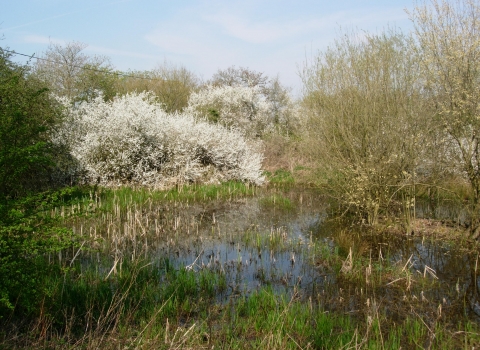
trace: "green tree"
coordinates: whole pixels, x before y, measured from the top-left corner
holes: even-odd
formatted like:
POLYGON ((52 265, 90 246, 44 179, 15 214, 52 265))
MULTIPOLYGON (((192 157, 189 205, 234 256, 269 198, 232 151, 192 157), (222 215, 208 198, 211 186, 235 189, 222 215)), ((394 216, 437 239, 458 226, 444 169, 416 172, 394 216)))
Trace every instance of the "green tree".
POLYGON ((29 67, 14 64, 7 53, 0 49, 0 198, 7 199, 23 195, 30 191, 36 191, 48 186, 49 178, 49 172, 54 164, 53 157, 55 151, 50 141, 50 132, 58 122, 61 115, 61 111, 54 101, 49 97, 48 90, 35 79, 29 76, 29 67))
POLYGON ((45 213, 55 205, 58 196, 40 193, 51 185, 51 172, 55 166, 55 157, 59 152, 50 142, 51 133, 61 118, 61 110, 55 101, 51 99, 46 88, 29 74, 29 67, 16 64, 11 61, 8 53, 0 48, 0 319, 13 309, 29 312, 36 311, 43 295, 42 284, 52 270, 60 268, 49 265, 45 259, 45 254, 59 251, 72 244, 72 233, 63 228, 59 228, 45 213))
POLYGON ((83 66, 83 70, 79 73, 78 86, 79 94, 76 99, 83 101, 90 101, 101 95, 105 101, 113 99, 117 94, 117 86, 119 79, 119 75, 109 66, 104 67, 88 63, 83 66))

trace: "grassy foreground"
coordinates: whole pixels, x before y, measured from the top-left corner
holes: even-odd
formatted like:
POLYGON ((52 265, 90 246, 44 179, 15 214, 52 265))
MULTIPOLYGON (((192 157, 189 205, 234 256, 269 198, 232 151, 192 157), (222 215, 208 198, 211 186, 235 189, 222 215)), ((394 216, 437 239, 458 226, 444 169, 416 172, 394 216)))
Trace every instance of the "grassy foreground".
MULTIPOLYGON (((208 206, 215 202, 231 204, 257 194, 258 189, 237 183, 228 184, 178 188, 168 191, 154 191, 126 188, 114 190, 87 188, 46 195, 32 204, 32 214, 15 223, 23 227, 47 227, 53 240, 62 241, 63 246, 52 252, 43 249, 40 254, 25 256, 14 266, 21 270, 31 265, 37 269, 28 273, 27 289, 17 284, 15 290, 8 289, 10 305, 2 304, 0 317, 0 348, 111 349, 127 348, 152 349, 249 349, 397 349, 401 348, 470 349, 480 345, 480 332, 477 320, 469 314, 451 316, 452 309, 468 302, 464 295, 451 296, 448 304, 437 303, 427 293, 438 288, 438 282, 427 269, 420 275, 413 273, 407 260, 395 263, 382 258, 347 235, 339 235, 332 243, 313 239, 301 243, 279 229, 264 234, 260 231, 250 230, 243 235, 240 242, 253 251, 278 258, 285 253, 292 254, 291 265, 303 261, 304 269, 314 269, 326 279, 335 276, 329 283, 315 284, 307 291, 300 282, 284 282, 272 273, 256 277, 263 282, 254 289, 242 289, 245 281, 235 280, 247 266, 241 258, 228 264, 219 263, 182 265, 152 248, 155 242, 166 241, 172 250, 184 241, 180 232, 193 231, 192 224, 179 214, 188 210, 190 205, 208 206)), ((300 204, 274 187, 260 197, 260 204, 286 214, 300 204)), ((15 221, 2 228, 13 232, 15 221)))

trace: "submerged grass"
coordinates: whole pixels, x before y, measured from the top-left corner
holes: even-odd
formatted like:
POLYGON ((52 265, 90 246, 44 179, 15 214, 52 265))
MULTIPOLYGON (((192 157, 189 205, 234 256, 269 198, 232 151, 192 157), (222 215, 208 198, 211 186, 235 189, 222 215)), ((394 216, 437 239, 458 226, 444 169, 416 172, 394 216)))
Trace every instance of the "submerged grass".
POLYGON ((203 185, 197 184, 178 186, 168 190, 154 190, 143 187, 136 188, 128 187, 122 187, 114 189, 101 189, 98 194, 101 206, 105 211, 112 211, 117 204, 122 209, 130 208, 133 205, 143 205, 151 203, 171 202, 173 201, 186 203, 216 200, 232 200, 247 196, 253 196, 256 191, 256 187, 245 183, 229 181, 216 185, 217 184, 203 185))
POLYGON ((257 227, 254 227, 248 230, 241 236, 241 240, 249 247, 258 250, 258 251, 265 250, 280 252, 293 250, 299 244, 298 240, 292 238, 287 231, 286 227, 280 226, 282 227, 273 227, 267 232, 263 231, 259 231, 257 227))

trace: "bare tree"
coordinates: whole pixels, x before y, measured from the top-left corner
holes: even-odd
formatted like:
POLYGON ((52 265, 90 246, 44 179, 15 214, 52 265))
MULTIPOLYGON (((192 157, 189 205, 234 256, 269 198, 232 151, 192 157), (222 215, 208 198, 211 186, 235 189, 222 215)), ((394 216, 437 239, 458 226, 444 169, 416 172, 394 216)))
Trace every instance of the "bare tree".
POLYGON ((264 76, 262 72, 258 72, 242 67, 236 68, 234 65, 224 70, 219 70, 214 74, 209 82, 208 81, 209 85, 220 86, 239 86, 252 87, 256 86, 262 90, 266 88, 268 81, 268 77, 264 76))
POLYGON ((264 92, 268 101, 272 102, 272 108, 273 118, 274 122, 278 125, 285 125, 288 130, 292 129, 293 125, 291 125, 293 121, 293 102, 291 98, 291 93, 290 89, 282 85, 278 76, 271 79, 267 87, 264 92))
POLYGON ((86 99, 93 96, 93 92, 106 90, 107 84, 110 89, 113 84, 113 76, 108 76, 112 71, 112 67, 108 58, 103 56, 89 56, 84 53, 84 49, 88 46, 83 43, 74 41, 63 45, 51 43, 47 50, 37 61, 34 68, 35 74, 49 85, 51 89, 59 95, 68 97, 72 99, 86 99))

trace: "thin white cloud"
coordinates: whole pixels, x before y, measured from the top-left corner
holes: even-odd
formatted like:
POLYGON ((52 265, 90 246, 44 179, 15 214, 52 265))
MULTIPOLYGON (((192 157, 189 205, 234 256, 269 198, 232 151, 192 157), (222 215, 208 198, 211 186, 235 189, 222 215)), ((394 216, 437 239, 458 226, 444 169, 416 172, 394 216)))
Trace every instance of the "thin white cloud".
MULTIPOLYGON (((129 46, 128 41, 121 45, 93 40, 99 46, 88 46, 86 52, 111 56, 116 64, 121 64, 124 69, 135 67, 146 70, 151 65, 165 60, 183 65, 207 79, 219 69, 224 69, 233 65, 246 67, 263 72, 270 76, 280 75, 284 83, 294 86, 299 84, 298 65, 304 63, 309 52, 312 57, 319 51, 323 49, 344 31, 360 29, 369 32, 383 30, 389 24, 403 26, 409 18, 400 7, 392 8, 386 5, 368 8, 359 6, 355 9, 338 6, 320 6, 314 0, 300 1, 297 5, 285 0, 199 0, 165 5, 165 15, 156 17, 156 23, 148 23, 150 30, 146 32, 139 32, 146 27, 132 28, 132 33, 126 37, 135 37, 137 41, 129 46)), ((63 34, 56 32, 57 39, 39 35, 24 36, 24 42, 47 45, 51 42, 64 44, 68 42, 57 38, 63 34)), ((120 1, 111 1, 98 6, 112 5, 120 1)), ((121 0, 139 2, 133 5, 141 5, 139 0, 121 0)), ((54 20, 59 15, 42 20, 54 20)), ((89 35, 81 36, 83 42, 89 35)))
POLYGON ((182 35, 160 29, 152 32, 146 35, 145 39, 152 44, 159 47, 159 48, 166 53, 172 53, 180 55, 197 55, 201 53, 205 50, 205 43, 202 43, 202 41, 195 37, 190 37, 182 35))
POLYGON ((63 45, 67 42, 66 41, 61 39, 38 35, 27 35, 23 37, 23 41, 27 43, 40 44, 49 44, 51 43, 63 45))
POLYGON ((297 37, 305 35, 312 35, 321 31, 339 26, 364 26, 362 25, 370 26, 376 23, 389 21, 393 22, 403 20, 407 18, 406 14, 399 15, 398 9, 393 10, 382 10, 374 12, 370 12, 360 13, 355 15, 344 11, 317 18, 297 18, 289 21, 281 20, 254 21, 245 16, 222 12, 204 15, 202 18, 206 21, 217 25, 226 33, 233 37, 250 43, 257 44, 268 43, 297 37))
POLYGON ((40 20, 34 21, 33 21, 19 25, 10 27, 1 30, 4 32, 6 32, 17 29, 30 26, 36 24, 49 21, 54 19, 63 17, 68 15, 73 14, 80 12, 81 11, 76 11, 72 12, 69 12, 45 18, 40 20))
POLYGON ((206 2, 201 6, 182 8, 172 16, 159 22, 154 30, 145 35, 146 41, 154 45, 170 60, 179 60, 187 66, 211 75, 217 70, 233 65, 242 66, 265 72, 272 77, 279 73, 287 79, 288 84, 298 84, 298 65, 305 61, 306 51, 316 52, 333 40, 340 28, 346 29, 354 27, 376 30, 387 22, 401 21, 407 18, 402 9, 383 9, 375 11, 364 10, 357 13, 345 10, 322 14, 315 17, 307 12, 289 19, 284 16, 276 17, 263 12, 255 2, 249 2, 242 8, 237 1, 227 3, 218 3, 214 6, 206 2), (258 15, 251 15, 256 11, 258 15), (257 12, 262 12, 261 17, 257 12))
POLYGON ((299 35, 310 33, 334 26, 344 16, 340 13, 339 13, 316 19, 297 19, 286 22, 284 21, 275 21, 255 22, 242 17, 230 14, 218 14, 204 16, 205 20, 209 21, 218 25, 227 33, 231 36, 249 43, 258 44, 267 43, 292 38, 299 35))
POLYGON ((131 51, 120 50, 108 48, 106 47, 88 45, 85 50, 91 52, 95 53, 108 55, 121 56, 137 58, 154 59, 158 59, 158 56, 148 54, 144 54, 131 51))
POLYGON ((271 44, 282 45, 301 42, 310 43, 314 37, 329 35, 335 28, 356 26, 368 29, 375 29, 376 24, 399 21, 406 19, 406 14, 398 9, 379 10, 374 12, 366 10, 360 13, 352 13, 341 11, 323 16, 313 17, 307 11, 304 16, 288 20, 265 16, 263 21, 255 20, 249 11, 255 10, 254 1, 240 11, 233 11, 231 6, 239 5, 234 2, 228 7, 219 5, 216 9, 210 6, 182 8, 176 15, 158 24, 157 28, 144 36, 146 40, 167 53, 182 55, 201 55, 206 48, 215 52, 221 52, 226 51, 221 48, 227 46, 229 51, 235 42, 238 48, 241 43, 254 45, 271 44))

